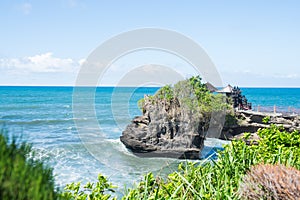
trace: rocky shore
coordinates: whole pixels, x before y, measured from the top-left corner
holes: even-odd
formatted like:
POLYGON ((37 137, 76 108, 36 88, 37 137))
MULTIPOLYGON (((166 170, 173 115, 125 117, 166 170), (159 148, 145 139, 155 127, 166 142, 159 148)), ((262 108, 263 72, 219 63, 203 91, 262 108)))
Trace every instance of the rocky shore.
POLYGON ((284 127, 286 131, 291 132, 296 130, 300 132, 300 115, 286 115, 279 113, 272 113, 260 112, 240 110, 235 112, 235 116, 237 120, 236 123, 230 125, 224 126, 220 139, 230 140, 234 139, 238 139, 242 137, 246 133, 251 133, 251 136, 247 142, 248 143, 251 141, 256 141, 260 138, 255 134, 259 128, 266 128, 273 124, 284 127), (266 117, 270 118, 267 122, 263 122, 263 119, 266 117))

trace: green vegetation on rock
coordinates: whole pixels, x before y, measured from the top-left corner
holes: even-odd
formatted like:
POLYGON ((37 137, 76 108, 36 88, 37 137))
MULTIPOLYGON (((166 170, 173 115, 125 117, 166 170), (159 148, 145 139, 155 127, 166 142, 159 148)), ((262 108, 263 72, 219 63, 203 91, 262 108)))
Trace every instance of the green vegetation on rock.
POLYGON ((263 123, 268 124, 270 122, 271 118, 270 116, 267 116, 263 118, 262 121, 263 123))
MULTIPOLYGON (((227 103, 225 97, 220 94, 213 94, 207 89, 206 85, 201 82, 201 76, 196 76, 190 78, 186 80, 180 81, 173 86, 167 85, 159 89, 156 94, 150 97, 154 102, 159 100, 163 100, 171 102, 177 99, 182 103, 189 107, 192 110, 204 112, 218 111, 230 108, 230 104, 227 103)), ((139 108, 143 110, 144 103, 144 99, 140 99, 138 103, 139 108)))
MULTIPOLYGON (((215 94, 210 92, 202 81, 201 76, 195 76, 188 79, 180 81, 173 85, 175 86, 167 85, 161 88, 152 96, 148 96, 147 99, 150 99, 150 104, 156 104, 163 101, 167 105, 171 105, 177 102, 183 110, 187 113, 191 114, 192 118, 202 121, 208 125, 212 112, 226 112, 226 114, 232 115, 233 109, 229 99, 225 96, 221 94, 215 94)), ((143 114, 146 111, 145 107, 146 100, 143 98, 138 101, 138 107, 142 110, 143 114)))

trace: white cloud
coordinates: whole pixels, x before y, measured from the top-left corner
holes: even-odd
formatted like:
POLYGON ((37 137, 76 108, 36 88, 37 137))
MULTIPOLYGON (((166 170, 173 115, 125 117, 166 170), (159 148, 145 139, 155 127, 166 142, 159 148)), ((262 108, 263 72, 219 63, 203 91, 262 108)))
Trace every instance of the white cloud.
POLYGON ((78 62, 80 66, 84 64, 86 61, 86 59, 80 59, 78 62))
POLYGON ((296 79, 300 78, 300 76, 299 75, 295 73, 290 73, 292 74, 276 74, 272 76, 275 78, 283 78, 296 79))
POLYGON ((60 58, 54 57, 52 53, 50 52, 47 53, 31 56, 21 58, 1 59, 0 60, 0 69, 1 69, 20 72, 68 72, 77 71, 79 67, 80 63, 75 61, 70 58, 60 58))
POLYGON ((226 85, 226 84, 237 85, 243 87, 249 87, 247 86, 254 87, 299 87, 300 85, 300 77, 299 73, 293 72, 295 73, 277 73, 270 71, 269 73, 259 72, 261 71, 239 70, 234 70, 230 71, 222 71, 221 75, 223 80, 223 84, 226 85))
POLYGON ((23 13, 23 14, 27 15, 31 13, 32 9, 32 5, 29 3, 23 3, 20 7, 20 8, 23 13))

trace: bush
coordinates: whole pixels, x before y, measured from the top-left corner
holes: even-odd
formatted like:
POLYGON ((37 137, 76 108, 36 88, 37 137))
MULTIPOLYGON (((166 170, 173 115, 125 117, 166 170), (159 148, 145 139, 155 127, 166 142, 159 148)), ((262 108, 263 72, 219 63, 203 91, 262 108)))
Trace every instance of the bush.
POLYGON ((263 123, 268 124, 270 122, 271 118, 270 116, 267 116, 263 118, 262 121, 263 123))
POLYGON ((163 87, 156 92, 155 97, 157 97, 159 99, 166 99, 167 101, 171 101, 174 97, 174 93, 173 88, 169 85, 167 85, 163 87))
POLYGON ((262 199, 279 200, 300 199, 300 171, 290 167, 288 168, 282 165, 256 165, 258 166, 251 167, 251 169, 243 179, 243 181, 240 186, 240 195, 242 199, 251 200, 262 199))
POLYGON ((55 190, 54 179, 52 172, 52 169, 44 165, 41 161, 37 161, 32 158, 29 158, 29 153, 33 153, 29 144, 23 143, 18 145, 14 137, 10 143, 7 137, 0 133, 0 199, 5 200, 16 200, 20 199, 25 200, 45 199, 46 200, 57 199, 57 194, 55 190))
POLYGON ((87 183, 82 189, 80 181, 79 183, 75 183, 69 184, 65 187, 65 191, 63 192, 61 196, 63 199, 72 200, 87 200, 85 199, 92 200, 99 200, 116 199, 116 197, 112 198, 110 194, 107 194, 107 192, 116 192, 112 189, 116 188, 116 186, 114 186, 110 183, 108 181, 103 175, 99 174, 98 177, 98 182, 96 183, 87 183))

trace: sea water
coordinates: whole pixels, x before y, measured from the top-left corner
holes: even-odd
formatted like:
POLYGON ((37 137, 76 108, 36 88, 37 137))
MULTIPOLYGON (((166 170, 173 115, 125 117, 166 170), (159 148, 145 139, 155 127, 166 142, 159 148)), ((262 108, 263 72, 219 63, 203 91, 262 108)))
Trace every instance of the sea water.
MULTIPOLYGON (((121 188, 125 185, 129 187, 146 173, 151 171, 162 176, 177 169, 179 161, 175 159, 159 158, 138 158, 126 149, 119 139, 122 131, 134 116, 142 115, 136 103, 147 94, 153 94, 159 89, 154 87, 129 88, 99 87, 95 90, 94 88, 82 88, 81 103, 90 102, 87 91, 94 91, 93 108, 98 128, 94 128, 96 123, 83 109, 82 114, 75 115, 73 101, 74 87, 17 87, 1 86, 0 91, 0 127, 10 134, 20 136, 20 140, 24 140, 32 144, 35 151, 35 157, 44 161, 54 168, 55 179, 58 187, 63 187, 68 183, 80 181, 84 183, 89 181, 96 182, 99 172, 108 177, 111 182, 121 188), (90 147, 81 137, 86 132, 95 146, 90 147), (78 134, 79 127, 74 122, 80 123, 85 132, 78 134)), ((253 105, 254 109, 259 106, 271 110, 275 104, 279 110, 299 112, 300 104, 300 88, 242 88, 243 93, 253 105)), ((203 154, 205 158, 215 158, 214 154, 215 150, 221 148, 226 142, 216 139, 206 139, 203 154)))

